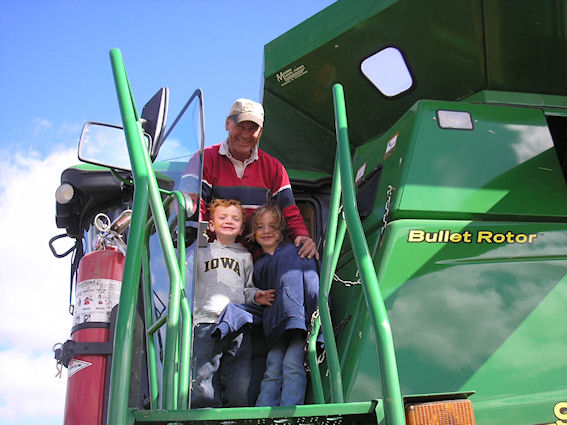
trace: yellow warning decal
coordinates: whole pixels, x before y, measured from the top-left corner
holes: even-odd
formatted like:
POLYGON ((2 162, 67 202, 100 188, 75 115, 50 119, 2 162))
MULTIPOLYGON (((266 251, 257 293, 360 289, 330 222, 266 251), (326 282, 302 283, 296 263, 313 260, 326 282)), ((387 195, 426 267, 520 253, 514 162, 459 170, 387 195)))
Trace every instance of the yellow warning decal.
POLYGON ((557 420, 554 422, 544 425, 566 425, 567 423, 567 402, 558 402, 554 407, 554 415, 556 416, 557 420))

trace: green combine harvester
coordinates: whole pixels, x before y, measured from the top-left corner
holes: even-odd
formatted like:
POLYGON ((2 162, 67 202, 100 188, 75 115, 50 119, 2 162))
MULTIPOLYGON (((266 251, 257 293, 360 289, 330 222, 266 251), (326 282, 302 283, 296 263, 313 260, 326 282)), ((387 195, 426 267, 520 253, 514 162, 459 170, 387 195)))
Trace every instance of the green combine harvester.
POLYGON ((190 187, 179 187, 190 157, 201 158, 205 138, 203 95, 198 89, 177 117, 167 126, 167 88, 160 89, 138 114, 120 50, 111 50, 110 56, 122 118, 122 127, 88 122, 81 137, 79 157, 89 163, 64 170, 57 194, 57 225, 76 241, 71 280, 74 302, 72 339, 56 350, 56 358, 69 369, 65 424, 178 424, 213 425, 296 424, 567 425, 567 2, 563 0, 340 0, 265 46, 263 103, 267 117, 260 147, 283 162, 290 176, 295 197, 322 257, 318 317, 309 345, 309 386, 305 406, 190 409, 189 390, 195 252, 203 228, 191 205, 200 199, 201 162, 189 170, 198 183, 190 187), (317 350, 315 340, 320 327, 326 344, 323 354, 317 350), (100 294, 105 311, 90 307, 100 294))

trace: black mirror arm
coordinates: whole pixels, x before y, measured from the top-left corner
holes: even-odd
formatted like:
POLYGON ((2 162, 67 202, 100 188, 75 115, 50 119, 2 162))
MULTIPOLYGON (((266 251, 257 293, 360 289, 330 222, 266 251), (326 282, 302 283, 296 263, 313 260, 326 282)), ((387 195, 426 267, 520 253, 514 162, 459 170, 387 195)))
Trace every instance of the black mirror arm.
POLYGON ((110 171, 113 176, 122 183, 130 186, 134 186, 134 184, 133 180, 122 177, 114 168, 110 168, 110 171))

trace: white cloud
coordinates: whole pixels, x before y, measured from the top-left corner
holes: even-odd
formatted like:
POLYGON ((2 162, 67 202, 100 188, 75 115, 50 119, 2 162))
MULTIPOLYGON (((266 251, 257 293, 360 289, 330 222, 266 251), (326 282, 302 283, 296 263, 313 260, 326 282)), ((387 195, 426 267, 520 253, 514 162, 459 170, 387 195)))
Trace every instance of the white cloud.
POLYGON ((35 420, 39 423, 46 419, 53 418, 60 418, 61 424, 65 397, 66 379, 66 372, 64 371, 62 379, 55 378, 55 362, 51 353, 47 350, 36 358, 28 352, 12 349, 0 352, 0 376, 2 376, 2 384, 0 410, 0 422, 5 424, 11 422, 18 423, 22 420, 35 420))
POLYGON ((52 126, 51 122, 43 118, 37 118, 33 121, 34 125, 33 134, 37 136, 38 135, 44 133, 44 131, 51 128, 52 126))
POLYGON ((53 256, 48 246, 49 238, 64 231, 55 227, 55 191, 59 184, 61 172, 69 166, 77 163, 75 148, 54 153, 42 158, 38 153, 12 154, 4 152, 0 156, 0 222, 3 228, 3 239, 0 245, 0 256, 2 263, 0 270, 0 309, 4 318, 0 323, 0 422, 4 424, 62 423, 67 375, 65 370, 61 379, 54 377, 57 371, 52 349, 54 343, 68 340, 72 321, 68 311, 70 258, 58 259, 53 256))

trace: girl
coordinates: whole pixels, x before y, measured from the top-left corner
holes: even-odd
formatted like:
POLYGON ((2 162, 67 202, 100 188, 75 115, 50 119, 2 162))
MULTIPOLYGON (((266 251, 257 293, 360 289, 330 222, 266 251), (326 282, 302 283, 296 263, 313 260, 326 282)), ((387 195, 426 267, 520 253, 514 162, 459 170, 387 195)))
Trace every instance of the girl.
POLYGON ((271 307, 266 307, 263 313, 263 328, 269 352, 266 361, 266 368, 256 406, 286 406, 303 404, 306 386, 306 373, 304 367, 304 349, 306 342, 306 332, 310 324, 312 315, 316 308, 319 283, 318 264, 315 259, 301 258, 298 254, 298 249, 292 244, 282 242, 285 223, 281 212, 277 205, 269 204, 256 209, 252 219, 252 231, 249 238, 259 244, 263 252, 254 265, 254 282, 257 287, 264 290, 276 289, 276 297, 271 307))

